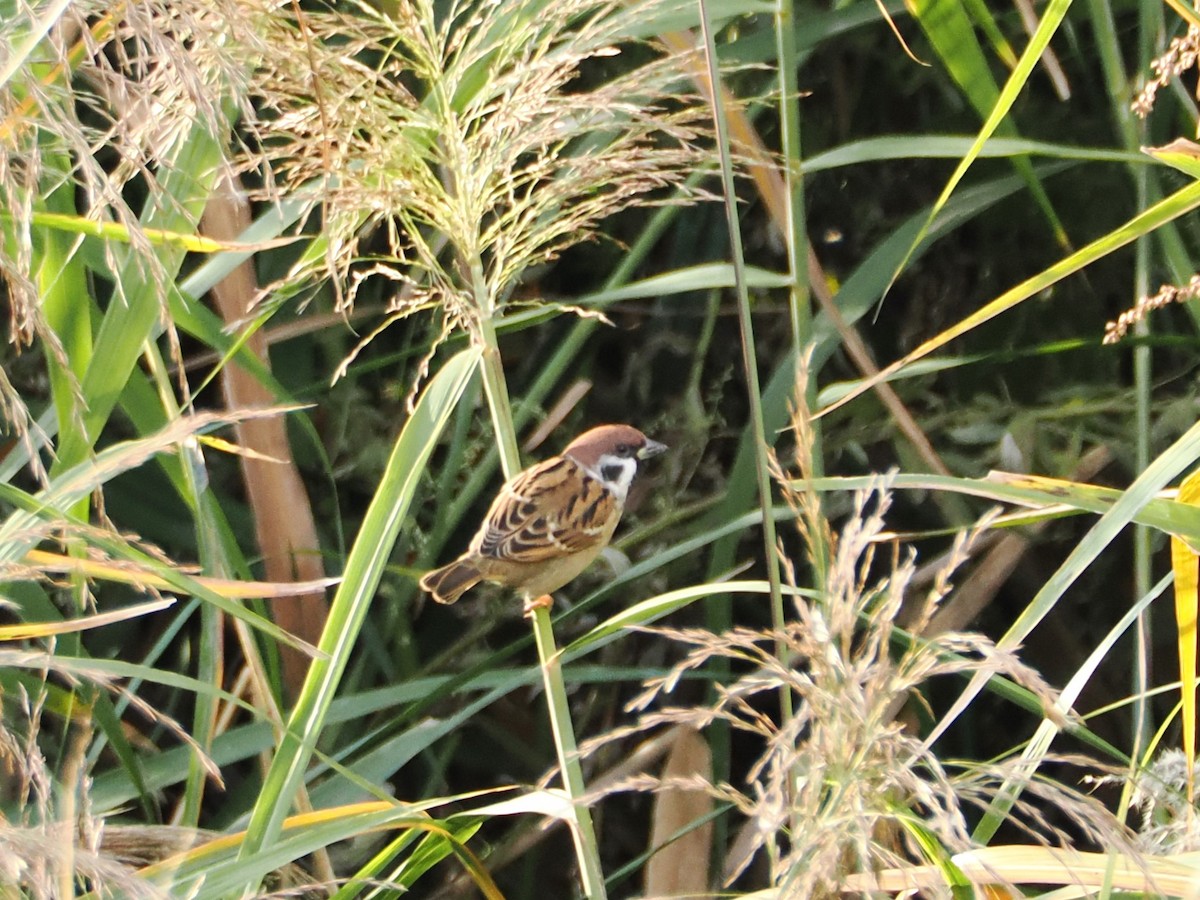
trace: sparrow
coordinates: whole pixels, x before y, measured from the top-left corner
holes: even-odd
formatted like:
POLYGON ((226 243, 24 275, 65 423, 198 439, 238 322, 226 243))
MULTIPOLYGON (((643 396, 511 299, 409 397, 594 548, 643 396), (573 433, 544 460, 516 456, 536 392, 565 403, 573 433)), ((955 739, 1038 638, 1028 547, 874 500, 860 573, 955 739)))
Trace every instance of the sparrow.
POLYGON ((640 462, 668 449, 629 425, 600 425, 576 437, 559 456, 552 457, 519 473, 501 489, 467 551, 456 560, 423 576, 419 585, 439 603, 450 604, 481 581, 495 582, 524 594, 526 615, 538 606, 548 606, 553 601, 549 595, 577 577, 609 543, 621 516, 628 491, 640 462))

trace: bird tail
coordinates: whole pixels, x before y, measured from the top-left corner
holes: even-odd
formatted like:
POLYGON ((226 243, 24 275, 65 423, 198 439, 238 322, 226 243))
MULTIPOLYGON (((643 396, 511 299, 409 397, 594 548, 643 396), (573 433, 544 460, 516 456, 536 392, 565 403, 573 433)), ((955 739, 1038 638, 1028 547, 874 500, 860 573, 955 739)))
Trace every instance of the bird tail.
POLYGON ((431 594, 436 603, 453 604, 467 591, 481 581, 483 576, 476 567, 465 561, 457 560, 445 566, 427 573, 420 581, 420 587, 431 594))

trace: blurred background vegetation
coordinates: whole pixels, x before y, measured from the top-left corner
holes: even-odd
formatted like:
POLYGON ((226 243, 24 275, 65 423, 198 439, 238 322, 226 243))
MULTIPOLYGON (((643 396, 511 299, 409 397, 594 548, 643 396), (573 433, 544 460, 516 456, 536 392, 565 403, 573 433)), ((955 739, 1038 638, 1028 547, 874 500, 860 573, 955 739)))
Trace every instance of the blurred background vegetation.
POLYGON ((1187 801, 1158 803, 1154 842, 1139 837, 1131 787, 1162 748, 1181 746, 1178 647, 1195 640, 1161 604, 1171 535, 1200 539, 1200 523, 1186 503, 1154 498, 1200 458, 1195 381, 1196 146, 1172 142, 1196 131, 1195 14, 1150 0, 990 4, 968 0, 815 3, 400 0, 332 4, 246 0, 0 3, 0 265, 9 320, 0 381, 0 770, 0 896, 243 896, 307 885, 313 895, 571 897, 581 890, 562 803, 543 786, 558 772, 533 641, 514 598, 484 587, 453 609, 423 603, 416 578, 463 549, 506 471, 553 454, 592 424, 627 421, 672 448, 639 477, 612 553, 562 592, 553 620, 599 837, 596 853, 610 896, 834 894, 867 871, 929 863, 936 893, 970 870, 950 854, 991 844, 1158 853, 1192 847, 1187 801), (1183 290, 1121 340, 1103 344, 1106 325, 1166 284, 1183 290), (723 93, 713 107, 703 23, 719 57, 723 93), (734 246, 721 161, 737 169, 734 246), (1078 792, 1082 772, 1121 775, 1089 797, 1078 792), (1146 117, 1132 104, 1158 73, 1163 82, 1146 117), (988 477, 992 469, 1061 481, 988 477))

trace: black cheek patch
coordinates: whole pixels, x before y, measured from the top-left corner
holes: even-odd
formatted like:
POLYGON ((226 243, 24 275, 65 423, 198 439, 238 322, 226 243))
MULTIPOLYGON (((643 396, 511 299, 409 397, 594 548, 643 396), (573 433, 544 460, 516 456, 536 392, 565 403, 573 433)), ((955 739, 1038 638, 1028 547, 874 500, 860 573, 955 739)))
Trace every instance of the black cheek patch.
POLYGON ((602 478, 606 481, 612 483, 618 482, 625 469, 624 465, 618 464, 610 464, 602 467, 601 472, 602 478))

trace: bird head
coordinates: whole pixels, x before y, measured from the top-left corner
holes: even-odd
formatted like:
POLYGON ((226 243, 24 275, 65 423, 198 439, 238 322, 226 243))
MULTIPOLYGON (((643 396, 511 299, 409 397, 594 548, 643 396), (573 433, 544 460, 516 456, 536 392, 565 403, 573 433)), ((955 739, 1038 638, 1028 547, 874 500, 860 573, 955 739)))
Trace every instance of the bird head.
POLYGON ((647 459, 661 453, 667 449, 666 445, 650 439, 632 426, 611 424, 598 426, 578 436, 565 450, 563 455, 573 460, 601 482, 623 502, 637 470, 638 461, 647 459))

